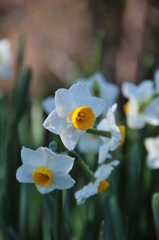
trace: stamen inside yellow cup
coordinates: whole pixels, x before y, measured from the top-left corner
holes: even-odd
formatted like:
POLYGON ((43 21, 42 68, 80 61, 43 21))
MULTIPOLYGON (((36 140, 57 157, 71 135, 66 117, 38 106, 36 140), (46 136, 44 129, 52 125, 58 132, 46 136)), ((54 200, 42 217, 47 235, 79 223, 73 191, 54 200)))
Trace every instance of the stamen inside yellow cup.
POLYGON ((82 106, 77 108, 76 108, 73 113, 72 116, 72 122, 76 129, 77 128, 81 130, 88 130, 92 125, 93 127, 95 116, 91 108, 90 107, 82 106))
POLYGON ((101 181, 98 187, 98 192, 96 193, 100 194, 101 193, 109 187, 109 183, 105 180, 101 181))
POLYGON ((130 110, 130 104, 129 106, 128 101, 125 105, 124 103, 123 109, 126 116, 130 110))
POLYGON ((121 126, 123 125, 119 126, 118 127, 121 133, 122 137, 120 141, 120 145, 118 146, 122 146, 125 140, 125 126, 121 126))
POLYGON ((42 168, 37 168, 33 173, 32 175, 34 183, 40 186, 49 186, 52 180, 53 176, 52 171, 49 170, 44 167, 40 167, 42 168))

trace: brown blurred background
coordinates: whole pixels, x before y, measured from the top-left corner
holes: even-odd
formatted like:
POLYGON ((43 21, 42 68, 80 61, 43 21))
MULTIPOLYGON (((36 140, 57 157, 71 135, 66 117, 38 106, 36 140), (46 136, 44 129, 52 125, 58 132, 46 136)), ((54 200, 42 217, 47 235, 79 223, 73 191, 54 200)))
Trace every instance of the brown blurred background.
MULTIPOLYGON (((103 56, 102 61, 102 72, 108 81, 117 83, 119 86, 125 81, 137 82, 144 77, 145 66, 151 66, 151 71, 146 77, 153 77, 153 71, 159 67, 159 2, 156 0, 106 0, 108 1, 100 0, 40 0, 0 0, 0 39, 7 38, 11 39, 13 48, 14 56, 16 51, 15 49, 18 36, 22 35, 25 39, 25 47, 24 66, 30 66, 33 70, 32 94, 42 93, 45 97, 45 95, 53 94, 52 86, 56 85, 60 81, 65 83, 70 77, 74 78, 83 76, 85 72, 89 73, 89 70, 94 62, 97 32, 102 28, 105 32, 105 39, 103 56)), ((0 88, 8 88, 10 83, 5 83, 0 80, 0 88)))

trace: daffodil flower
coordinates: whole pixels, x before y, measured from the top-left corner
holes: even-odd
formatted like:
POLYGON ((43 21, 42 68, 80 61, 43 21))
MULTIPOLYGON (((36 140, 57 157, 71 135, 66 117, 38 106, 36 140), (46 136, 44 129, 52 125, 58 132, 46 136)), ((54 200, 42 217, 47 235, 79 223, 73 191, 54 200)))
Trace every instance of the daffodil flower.
POLYGON ((42 106, 44 110, 46 113, 47 114, 49 115, 55 108, 55 98, 51 96, 49 97, 48 97, 42 101, 42 106))
POLYGON ((21 156, 23 165, 17 169, 16 177, 19 182, 28 183, 35 183, 35 185, 37 189, 41 194, 45 194, 50 192, 54 190, 55 189, 59 189, 61 190, 71 188, 74 184, 75 182, 68 173, 72 168, 74 162, 74 158, 60 154, 58 155, 46 148, 42 147, 38 148, 36 151, 26 148, 23 147, 21 151, 21 156))
POLYGON ((105 99, 105 103, 106 103, 105 107, 102 113, 102 115, 106 116, 105 115, 110 107, 114 104, 119 95, 119 90, 118 86, 112 83, 107 82, 103 75, 99 72, 98 72, 94 74, 87 79, 80 79, 76 80, 79 81, 84 85, 85 85, 92 95, 93 94, 94 94, 101 98, 105 99))
POLYGON ((4 79, 5 80, 10 80, 13 75, 12 68, 12 59, 11 46, 11 42, 7 39, 2 39, 4 40, 0 40, 0 78, 4 79))
POLYGON ((156 169, 159 168, 159 136, 155 138, 149 138, 145 139, 144 144, 145 142, 146 151, 147 149, 148 153, 146 160, 147 160, 147 166, 152 169, 156 169))
POLYGON ((130 128, 136 129, 140 129, 144 127, 146 123, 154 124, 152 123, 154 122, 153 115, 156 119, 156 115, 155 110, 154 108, 147 108, 145 112, 145 109, 152 100, 153 95, 154 93, 153 82, 149 80, 145 80, 137 86, 135 84, 131 83, 126 83, 128 82, 123 83, 122 88, 123 95, 129 99, 129 101, 125 104, 124 109, 127 119, 127 123, 130 128), (149 117, 152 116, 151 118, 149 117))
POLYGON ((60 89, 56 91, 55 96, 55 103, 56 109, 54 109, 44 122, 43 126, 50 131, 56 134, 60 135, 62 141, 66 148, 70 150, 74 149, 79 139, 79 135, 81 131, 85 131, 89 129, 94 123, 95 118, 99 116, 102 112, 105 106, 105 100, 96 97, 92 97, 86 87, 80 83, 72 85, 70 89, 60 89))
POLYGON ((117 107, 117 104, 114 104, 108 111, 106 118, 102 119, 97 126, 97 129, 100 130, 111 132, 111 138, 101 137, 103 144, 100 146, 99 151, 98 163, 102 163, 107 157, 110 157, 110 155, 108 155, 109 150, 112 151, 114 151, 118 146, 123 144, 124 139, 125 135, 125 130, 124 126, 119 126, 119 128, 116 124, 115 117, 114 113, 117 107))
POLYGON ((101 193, 109 187, 109 183, 106 180, 110 175, 115 165, 116 167, 119 163, 120 162, 116 160, 108 164, 100 166, 94 174, 94 176, 96 179, 96 181, 95 182, 91 182, 87 185, 85 186, 80 190, 75 193, 75 197, 78 205, 83 204, 85 201, 85 199, 90 197, 96 194, 100 194, 101 193))

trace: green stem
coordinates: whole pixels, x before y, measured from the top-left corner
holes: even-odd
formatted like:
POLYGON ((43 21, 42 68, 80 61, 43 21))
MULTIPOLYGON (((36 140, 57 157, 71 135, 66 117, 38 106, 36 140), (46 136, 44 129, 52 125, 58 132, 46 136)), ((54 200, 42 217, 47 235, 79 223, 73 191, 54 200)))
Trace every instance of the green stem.
POLYGON ((54 235, 55 239, 56 240, 61 240, 61 230, 62 226, 61 228, 62 224, 62 191, 60 190, 56 190, 56 197, 55 212, 55 226, 54 230, 55 236, 54 235))
POLYGON ((112 136, 111 132, 100 130, 93 128, 91 128, 86 131, 87 133, 96 135, 105 137, 109 138, 113 137, 112 136))
MULTIPOLYGON (((60 190, 56 190, 55 212, 55 226, 54 230, 55 236, 54 235, 55 239, 56 240, 61 240, 62 226, 62 215, 63 211, 62 196, 62 191, 60 190)), ((62 143, 60 138, 61 137, 57 135, 57 150, 59 154, 62 150, 62 143)))
POLYGON ((90 180, 90 181, 94 183, 96 180, 96 178, 93 173, 85 163, 80 157, 79 154, 78 154, 73 151, 69 151, 69 155, 73 157, 76 157, 78 160, 78 162, 81 167, 84 171, 90 180))

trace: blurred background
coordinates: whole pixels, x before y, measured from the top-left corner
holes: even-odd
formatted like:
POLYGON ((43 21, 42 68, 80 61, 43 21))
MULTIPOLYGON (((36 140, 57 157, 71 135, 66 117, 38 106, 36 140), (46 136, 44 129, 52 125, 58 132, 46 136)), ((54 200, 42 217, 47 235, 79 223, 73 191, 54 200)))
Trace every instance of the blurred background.
POLYGON ((115 0, 107 1, 101 0, 97 1, 91 0, 84 1, 72 0, 50 0, 46 1, 42 0, 27 1, 23 0, 1 0, 0 5, 0 37, 11 39, 14 54, 17 39, 19 35, 23 35, 26 44, 25 53, 24 64, 32 67, 34 75, 31 88, 33 94, 42 94, 46 95, 52 93, 50 86, 57 83, 53 80, 49 79, 49 74, 53 74, 55 78, 65 83, 68 79, 80 77, 87 75, 94 71, 93 67, 96 54, 97 38, 99 31, 103 31, 105 35, 101 69, 107 80, 121 85, 122 82, 127 81, 136 82, 143 77, 143 69, 146 64, 153 64, 153 68, 156 69, 159 63, 158 56, 159 56, 158 49, 159 35, 158 31, 159 25, 159 4, 157 0, 141 0, 121 0, 117 1, 115 0), (45 74, 45 78, 41 77, 45 74))
MULTIPOLYGON (((124 81, 138 83, 145 79, 153 79, 154 72, 159 66, 159 2, 155 0, 97 0, 0 0, 0 39, 10 39, 13 58, 12 66, 13 74, 11 81, 6 81, 0 76, 0 91, 5 94, 0 99, 0 240, 38 239, 53 240, 54 230, 52 214, 54 207, 53 199, 48 195, 44 197, 39 194, 33 185, 19 184, 15 177, 16 171, 21 164, 20 150, 23 146, 34 149, 43 146, 48 147, 49 142, 56 139, 52 134, 44 129, 42 124, 47 116, 42 109, 42 100, 48 96, 53 95, 59 87, 67 87, 78 78, 87 77, 97 71, 101 71, 108 82, 116 83, 120 88, 124 81)), ((157 135, 156 128, 148 126, 143 130, 138 131, 127 129, 126 142, 122 150, 117 151, 116 158, 122 160, 119 169, 113 178, 118 182, 118 186, 111 184, 108 193, 113 193, 110 198, 106 195, 94 197, 80 207, 77 207, 74 197, 74 192, 84 185, 88 180, 75 164, 71 176, 76 179, 78 183, 75 188, 64 192, 64 208, 63 239, 70 239, 77 240, 82 239, 99 240, 106 239, 113 240, 128 239, 133 240, 142 239, 146 240, 157 239, 154 226, 151 205, 151 198, 153 193, 159 190, 159 174, 158 170, 151 171, 145 167, 146 151, 143 144, 144 138, 157 135)), ((81 156, 89 162, 92 171, 97 168, 97 155, 91 153, 81 156)), ((121 111, 124 99, 121 95, 118 102, 121 111)), ((126 124, 122 113, 117 119, 122 123, 126 124)))

